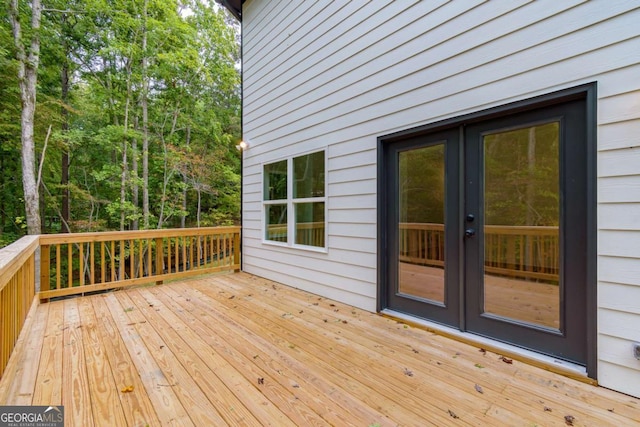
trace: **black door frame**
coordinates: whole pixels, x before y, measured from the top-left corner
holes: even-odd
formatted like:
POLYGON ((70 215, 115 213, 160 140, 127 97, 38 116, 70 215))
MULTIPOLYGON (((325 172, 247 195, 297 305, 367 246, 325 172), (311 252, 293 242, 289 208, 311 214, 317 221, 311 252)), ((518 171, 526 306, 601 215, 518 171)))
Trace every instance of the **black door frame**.
MULTIPOLYGON (((378 283, 377 302, 378 312, 389 307, 389 296, 387 290, 387 283, 390 272, 389 247, 389 232, 388 226, 390 206, 394 206, 395 201, 389 200, 389 184, 387 180, 390 146, 405 140, 439 132, 458 129, 462 141, 465 127, 509 115, 521 113, 568 102, 574 100, 584 100, 586 108, 585 126, 584 157, 586 163, 587 183, 585 199, 585 218, 586 226, 584 250, 589 261, 585 267, 586 293, 585 297, 586 313, 586 365, 587 375, 591 378, 597 379, 597 272, 596 268, 597 250, 597 241, 596 154, 597 83, 593 82, 575 87, 504 105, 398 132, 378 137, 377 142, 377 155, 378 175, 377 184, 378 202, 377 209, 378 225, 377 246, 378 252, 377 279, 378 283)), ((460 310, 460 330, 465 331, 465 314, 460 310)), ((458 231, 462 237, 463 218, 462 209, 458 221, 458 231)), ((461 237, 457 247, 460 258, 465 253, 461 237)), ((463 201, 464 189, 460 188, 460 206, 464 206, 463 201)), ((459 179, 460 185, 464 184, 464 179, 459 179)), ((462 146, 459 155, 464 156, 462 146)), ((465 280, 460 280, 461 287, 465 280)), ((462 291, 459 298, 464 298, 462 291)), ((458 266, 464 266, 461 261, 458 266)), ((460 277, 464 277, 460 270, 460 277)))

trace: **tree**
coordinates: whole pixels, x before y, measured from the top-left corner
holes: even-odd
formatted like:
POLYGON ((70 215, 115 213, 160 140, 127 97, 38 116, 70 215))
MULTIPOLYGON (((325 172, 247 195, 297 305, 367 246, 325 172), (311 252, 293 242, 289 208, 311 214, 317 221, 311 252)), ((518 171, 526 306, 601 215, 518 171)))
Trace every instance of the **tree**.
POLYGON ((225 12, 212 2, 199 0, 46 0, 46 8, 35 2, 42 14, 42 28, 25 25, 26 17, 33 18, 32 1, 6 0, 8 7, 0 10, 0 231, 13 233, 12 240, 26 231, 24 193, 19 175, 22 144, 20 118, 23 112, 18 74, 19 65, 23 66, 25 89, 37 58, 37 102, 34 97, 35 116, 32 125, 32 160, 28 160, 35 182, 34 213, 39 205, 42 224, 40 232, 61 231, 92 231, 154 227, 165 227, 225 224, 236 222, 239 215, 239 156, 234 148, 240 136, 240 110, 237 29, 225 23, 225 12), (20 43, 16 44, 9 16, 10 11, 19 29, 20 43), (31 48, 34 40, 39 43, 40 52, 31 48), (38 189, 37 165, 42 172, 38 189))
POLYGON ((39 206, 39 194, 35 171, 35 154, 34 121, 36 105, 36 89, 40 47, 40 26, 42 7, 40 0, 32 0, 31 7, 31 32, 30 45, 28 52, 23 42, 23 32, 20 21, 20 14, 18 0, 10 0, 9 9, 9 16, 13 32, 16 58, 18 62, 18 78, 20 87, 22 108, 21 119, 21 146, 22 172, 27 228, 28 234, 41 234, 41 224, 39 206))

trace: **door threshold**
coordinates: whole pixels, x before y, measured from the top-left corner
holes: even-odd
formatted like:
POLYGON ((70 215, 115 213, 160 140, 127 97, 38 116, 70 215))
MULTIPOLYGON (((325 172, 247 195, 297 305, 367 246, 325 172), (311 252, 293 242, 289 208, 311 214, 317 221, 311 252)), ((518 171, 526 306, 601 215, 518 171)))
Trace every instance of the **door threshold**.
POLYGON ((413 326, 462 342, 541 368, 585 383, 597 385, 597 381, 587 376, 586 367, 570 362, 505 343, 470 333, 460 331, 454 328, 389 309, 384 309, 379 313, 383 316, 402 321, 413 326))

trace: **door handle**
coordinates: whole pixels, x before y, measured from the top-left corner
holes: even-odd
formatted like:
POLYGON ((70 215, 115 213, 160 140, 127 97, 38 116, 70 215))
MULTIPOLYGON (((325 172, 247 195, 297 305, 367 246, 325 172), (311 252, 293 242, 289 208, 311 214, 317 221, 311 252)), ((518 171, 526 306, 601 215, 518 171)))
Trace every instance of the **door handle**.
POLYGON ((465 230, 465 236, 468 237, 473 237, 476 233, 475 229, 471 228, 469 228, 465 230))

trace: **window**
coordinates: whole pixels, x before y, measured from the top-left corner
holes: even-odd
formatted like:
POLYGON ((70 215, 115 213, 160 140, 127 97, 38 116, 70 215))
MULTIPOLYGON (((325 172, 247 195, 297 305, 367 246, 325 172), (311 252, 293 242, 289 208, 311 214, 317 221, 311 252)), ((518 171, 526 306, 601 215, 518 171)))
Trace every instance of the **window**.
POLYGON ((265 226, 264 237, 266 241, 286 243, 288 245, 298 245, 325 248, 325 151, 316 152, 263 165, 263 199, 265 226))

